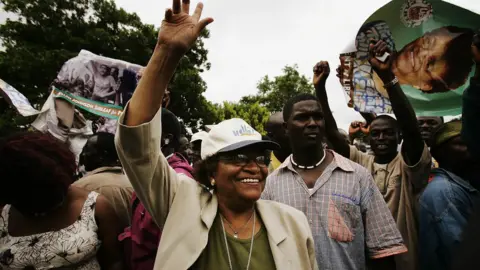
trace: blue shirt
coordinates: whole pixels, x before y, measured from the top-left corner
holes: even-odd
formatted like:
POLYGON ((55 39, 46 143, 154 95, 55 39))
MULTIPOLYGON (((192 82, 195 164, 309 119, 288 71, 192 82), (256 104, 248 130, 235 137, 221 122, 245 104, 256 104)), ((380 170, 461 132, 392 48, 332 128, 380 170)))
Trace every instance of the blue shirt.
POLYGON ((463 230, 467 224, 468 219, 475 203, 480 197, 480 193, 467 182, 461 178, 452 173, 442 169, 434 169, 432 172, 433 178, 426 188, 420 198, 420 226, 419 245, 421 269, 427 270, 432 269, 439 270, 451 268, 452 252, 457 244, 460 242, 463 230))

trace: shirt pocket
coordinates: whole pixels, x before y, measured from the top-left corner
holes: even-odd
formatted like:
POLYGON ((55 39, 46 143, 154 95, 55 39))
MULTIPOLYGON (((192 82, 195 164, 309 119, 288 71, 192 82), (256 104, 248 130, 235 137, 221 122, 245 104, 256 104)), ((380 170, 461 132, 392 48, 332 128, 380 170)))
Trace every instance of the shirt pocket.
POLYGON ((350 203, 329 199, 328 216, 328 236, 333 239, 340 242, 352 242, 355 237, 355 232, 357 229, 361 220, 361 214, 360 216, 359 206, 350 203))

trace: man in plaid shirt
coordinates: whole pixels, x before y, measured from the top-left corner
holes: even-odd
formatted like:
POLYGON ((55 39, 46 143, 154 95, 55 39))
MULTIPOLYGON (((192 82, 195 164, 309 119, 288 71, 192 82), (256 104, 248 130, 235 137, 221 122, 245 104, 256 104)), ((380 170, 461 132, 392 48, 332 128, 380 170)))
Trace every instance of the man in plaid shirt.
POLYGON ((392 256, 407 251, 391 214, 370 173, 363 167, 329 150, 325 150, 322 145, 324 130, 323 110, 315 96, 308 94, 303 94, 293 98, 285 105, 284 112, 287 133, 290 139, 293 153, 282 165, 267 178, 266 185, 262 198, 287 204, 304 212, 310 223, 315 242, 316 258, 321 269, 364 270, 369 265, 370 269, 395 269, 395 264, 392 256))

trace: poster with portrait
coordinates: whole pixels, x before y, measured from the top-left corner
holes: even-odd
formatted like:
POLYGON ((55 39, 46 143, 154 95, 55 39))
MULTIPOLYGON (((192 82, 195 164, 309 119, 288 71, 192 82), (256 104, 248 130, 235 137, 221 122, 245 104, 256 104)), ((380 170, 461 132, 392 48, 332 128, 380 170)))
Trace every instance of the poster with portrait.
POLYGON ((115 59, 105 57, 97 55, 83 49, 79 55, 67 61, 62 67, 56 78, 52 84, 52 92, 56 98, 63 98, 74 105, 91 113, 110 119, 117 119, 126 104, 132 95, 141 76, 142 67, 138 65, 115 59))
POLYGON ((371 40, 384 40, 387 44, 392 53, 388 56, 392 61, 392 71, 398 79, 402 89, 409 99, 417 115, 440 116, 461 114, 461 98, 463 91, 469 86, 469 79, 474 73, 474 66, 471 53, 471 45, 474 32, 480 28, 480 15, 441 0, 393 0, 378 10, 366 20, 360 29, 355 39, 356 50, 348 53, 341 54, 340 58, 343 69, 341 80, 350 106, 359 112, 392 113, 392 107, 382 81, 372 69, 368 61, 368 48, 371 40))

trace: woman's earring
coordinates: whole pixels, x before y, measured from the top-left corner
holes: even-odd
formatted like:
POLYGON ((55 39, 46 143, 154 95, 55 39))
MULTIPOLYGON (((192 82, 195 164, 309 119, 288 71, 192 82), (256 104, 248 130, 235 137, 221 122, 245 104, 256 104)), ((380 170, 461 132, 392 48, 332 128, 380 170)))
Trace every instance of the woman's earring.
POLYGON ((214 178, 211 178, 211 179, 210 183, 212 187, 215 186, 215 182, 216 183, 214 178))

